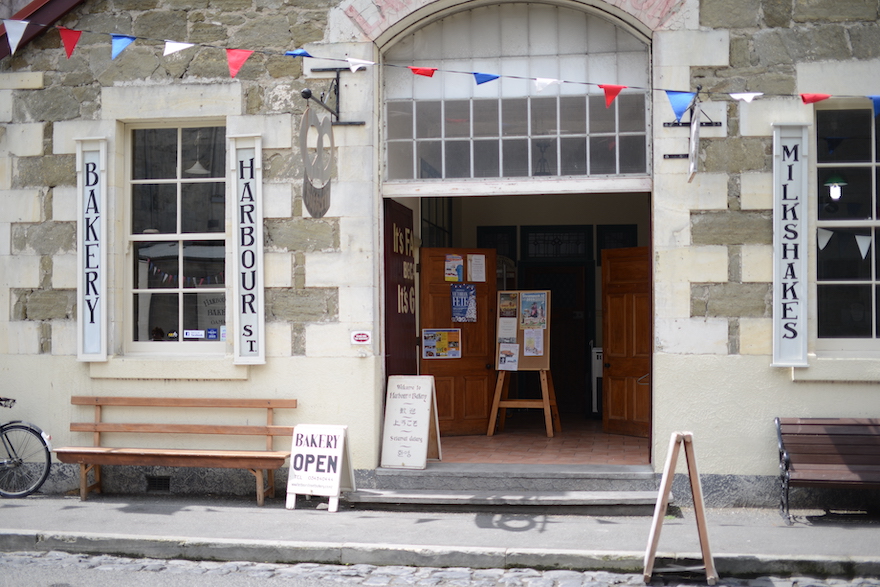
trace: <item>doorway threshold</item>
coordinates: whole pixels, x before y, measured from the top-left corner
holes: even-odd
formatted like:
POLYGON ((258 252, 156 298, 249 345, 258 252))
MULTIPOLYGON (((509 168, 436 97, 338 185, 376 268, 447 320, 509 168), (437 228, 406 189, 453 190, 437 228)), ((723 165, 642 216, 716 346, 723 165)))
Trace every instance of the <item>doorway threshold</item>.
POLYGON ((562 415, 562 431, 556 431, 552 438, 547 437, 540 411, 533 410, 526 412, 515 412, 508 418, 504 428, 492 436, 440 436, 442 463, 473 464, 484 466, 489 464, 526 465, 540 466, 553 465, 575 466, 650 465, 650 440, 645 438, 603 433, 601 420, 562 415))

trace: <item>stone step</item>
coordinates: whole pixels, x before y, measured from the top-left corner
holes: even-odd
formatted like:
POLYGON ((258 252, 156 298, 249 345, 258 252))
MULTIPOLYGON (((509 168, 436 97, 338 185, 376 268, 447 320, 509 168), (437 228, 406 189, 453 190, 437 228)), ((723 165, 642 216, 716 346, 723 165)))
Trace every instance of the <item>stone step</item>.
POLYGON ((554 512, 588 513, 596 515, 652 515, 658 495, 656 491, 515 491, 431 490, 389 490, 361 489, 344 495, 343 499, 357 507, 388 508, 422 508, 434 506, 439 508, 472 511, 488 509, 497 509, 553 507, 554 512))
POLYGON ((380 468, 376 470, 374 485, 364 488, 382 490, 468 491, 561 493, 566 492, 624 492, 641 491, 656 492, 659 480, 649 465, 631 466, 599 465, 532 465, 484 464, 429 462, 425 469, 400 469, 380 468))

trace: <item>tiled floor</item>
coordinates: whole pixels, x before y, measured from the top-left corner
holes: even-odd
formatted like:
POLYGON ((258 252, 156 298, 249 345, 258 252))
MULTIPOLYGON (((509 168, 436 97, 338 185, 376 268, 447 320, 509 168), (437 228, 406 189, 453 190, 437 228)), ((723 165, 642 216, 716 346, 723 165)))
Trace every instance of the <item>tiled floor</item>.
POLYGON ((543 414, 539 411, 525 411, 508 418, 504 430, 492 436, 442 436, 441 441, 442 461, 449 463, 561 464, 590 464, 636 465, 649 463, 649 439, 602 433, 601 421, 582 418, 562 418, 562 432, 555 433, 553 438, 547 438, 543 423, 543 414))

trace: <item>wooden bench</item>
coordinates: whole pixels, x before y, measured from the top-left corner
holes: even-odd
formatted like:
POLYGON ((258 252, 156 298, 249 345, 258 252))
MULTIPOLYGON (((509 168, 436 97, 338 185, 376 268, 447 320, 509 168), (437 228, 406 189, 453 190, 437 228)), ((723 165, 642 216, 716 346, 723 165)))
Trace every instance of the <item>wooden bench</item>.
POLYGON ((800 486, 838 488, 880 488, 880 419, 854 418, 775 418, 777 432, 782 486, 781 511, 786 523, 791 524, 792 518, 789 512, 789 490, 791 486, 800 486))
POLYGON ((93 432, 93 447, 62 447, 53 449, 60 462, 80 465, 80 500, 86 500, 90 491, 101 491, 101 465, 200 467, 246 469, 256 477, 257 504, 263 506, 265 495, 274 496, 274 474, 290 456, 290 451, 273 451, 273 437, 282 435, 292 439, 293 426, 278 426, 274 424, 274 410, 281 408, 297 408, 297 399, 249 399, 73 396, 70 403, 79 406, 94 406, 94 422, 72 422, 69 429, 73 432, 93 432), (186 434, 236 436, 265 436, 266 450, 228 450, 145 448, 122 448, 102 446, 101 433, 172 434, 186 434), (106 408, 139 408, 170 409, 174 411, 191 410, 193 421, 206 416, 206 410, 228 409, 246 422, 259 410, 265 410, 265 425, 233 425, 182 423, 119 423, 120 416, 114 417, 112 422, 103 421, 106 408), (89 471, 94 474, 94 483, 88 484, 89 471))

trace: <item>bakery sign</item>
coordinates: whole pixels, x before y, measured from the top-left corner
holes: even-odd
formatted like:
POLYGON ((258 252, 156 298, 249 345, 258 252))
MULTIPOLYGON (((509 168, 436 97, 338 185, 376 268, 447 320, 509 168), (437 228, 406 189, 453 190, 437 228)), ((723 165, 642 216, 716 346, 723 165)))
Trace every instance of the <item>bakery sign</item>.
POLYGON ((806 125, 774 125, 773 162, 773 191, 773 366, 786 367, 807 367, 807 329, 808 301, 807 297, 808 255, 808 212, 807 195, 809 187, 808 174, 808 134, 806 125))
POLYGON ((106 186, 107 182, 106 163, 106 139, 81 139, 76 141, 77 193, 77 333, 78 340, 77 353, 79 361, 107 361, 107 245, 106 186))

